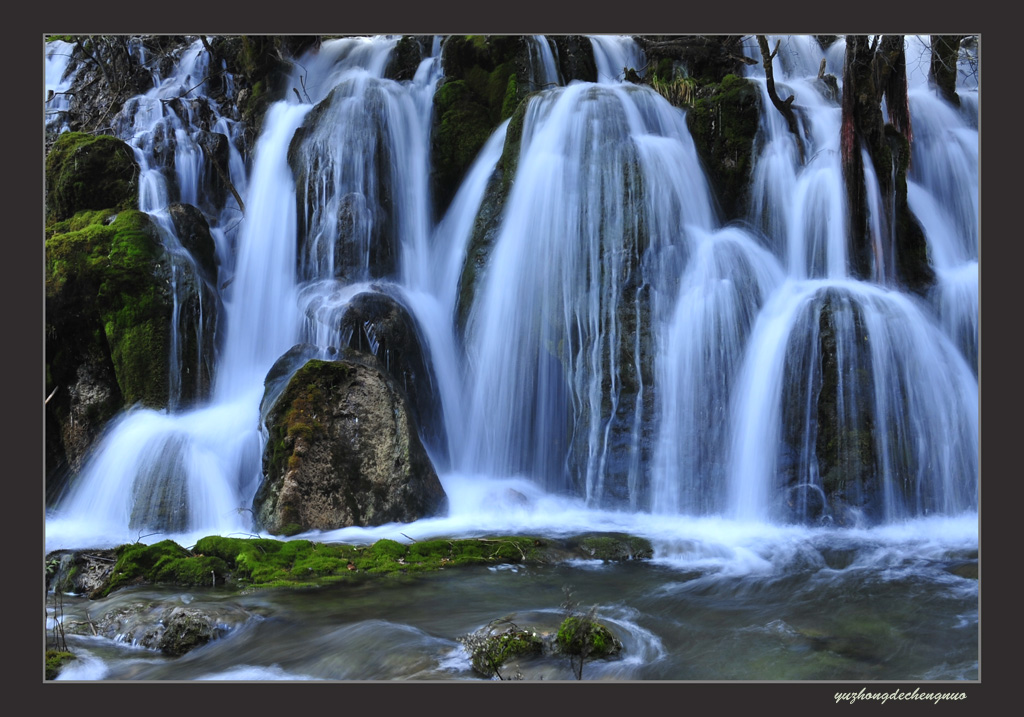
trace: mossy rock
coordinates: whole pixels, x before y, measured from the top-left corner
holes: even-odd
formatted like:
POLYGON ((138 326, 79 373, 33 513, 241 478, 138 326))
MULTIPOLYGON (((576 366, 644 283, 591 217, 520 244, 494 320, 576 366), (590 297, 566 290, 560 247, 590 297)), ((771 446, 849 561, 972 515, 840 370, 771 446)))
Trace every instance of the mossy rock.
POLYGON ((700 83, 720 83, 727 75, 741 75, 745 64, 743 47, 744 35, 645 35, 636 38, 646 55, 648 62, 648 75, 652 70, 666 78, 666 69, 675 66, 683 70, 688 76, 696 78, 700 83))
MULTIPOLYGON (((438 538, 406 544, 383 537, 371 545, 322 543, 301 539, 283 541, 269 538, 203 537, 189 550, 168 539, 151 545, 127 544, 115 549, 117 561, 104 583, 89 596, 102 597, 126 586, 158 583, 186 587, 222 585, 243 589, 278 587, 308 588, 345 581, 418 574, 447 569, 504 564, 550 564, 581 557, 580 539, 555 540, 533 536, 498 536, 456 539, 438 538)), ((46 568, 54 576, 57 563, 66 558, 59 552, 48 556, 46 568)))
POLYGON ((750 81, 735 75, 728 75, 718 84, 698 84, 695 94, 696 98, 687 114, 687 122, 700 157, 706 168, 726 219, 737 219, 745 216, 748 199, 750 174, 753 164, 754 143, 760 124, 760 96, 756 86, 750 81))
POLYGON ((433 40, 433 36, 421 36, 405 35, 400 38, 396 44, 384 73, 386 78, 401 82, 413 80, 422 60, 429 55, 433 40))
POLYGON ((536 631, 522 628, 506 621, 498 620, 478 631, 460 639, 470 653, 472 670, 483 676, 491 678, 496 676, 501 680, 502 668, 513 660, 540 656, 544 651, 544 640, 536 631))
POLYGON ((488 138, 502 121, 511 117, 521 102, 532 90, 524 81, 530 65, 528 44, 523 36, 468 36, 452 35, 443 40, 441 61, 445 76, 434 97, 435 126, 432 135, 432 192, 435 202, 435 211, 440 215, 446 209, 470 165, 488 138))
POLYGON ((316 35, 242 35, 216 39, 214 43, 215 57, 224 61, 232 75, 237 88, 237 107, 239 114, 246 127, 246 144, 253 146, 260 133, 264 116, 270 105, 292 90, 286 86, 293 64, 289 58, 301 56, 304 52, 319 45, 321 38, 316 35))
POLYGON ((51 680, 56 679, 63 667, 70 662, 78 658, 72 653, 67 651, 51 650, 46 650, 45 657, 45 680, 51 680))
POLYGON ((585 659, 604 659, 618 654, 622 649, 622 644, 606 626, 587 617, 588 616, 573 616, 566 617, 559 627, 556 638, 556 644, 561 652, 568 655, 585 659))
POLYGON ((434 104, 437 121, 432 137, 433 183, 435 189, 442 197, 439 206, 447 206, 472 162, 494 129, 488 108, 477 97, 464 80, 455 80, 442 85, 435 94, 434 104))
POLYGON ((330 530, 357 525, 378 525, 390 522, 409 522, 446 511, 447 498, 420 438, 404 392, 383 370, 376 357, 343 348, 337 361, 312 360, 296 372, 265 418, 269 437, 264 453, 264 480, 255 496, 253 507, 259 527, 278 535, 285 526, 297 525, 306 530, 330 530))
POLYGON ((117 211, 113 209, 83 211, 48 226, 45 243, 46 355, 47 394, 53 397, 47 405, 47 491, 54 496, 63 487, 64 477, 77 471, 86 452, 105 423, 127 404, 139 403, 159 409, 167 405, 169 388, 169 337, 173 302, 163 272, 169 270, 169 262, 148 215, 134 210, 117 211))
POLYGON ((70 231, 51 234, 46 241, 46 287, 48 332, 55 335, 48 347, 48 362, 55 374, 72 375, 83 353, 102 344, 97 342, 97 329, 105 341, 124 401, 159 408, 167 406, 170 334, 173 301, 164 274, 170 271, 170 260, 159 240, 157 230, 147 214, 132 210, 113 214, 109 211, 80 213, 67 222, 55 226, 70 231), (58 367, 53 365, 65 362, 69 365, 58 367))
POLYGON ((584 554, 594 559, 610 562, 617 562, 629 560, 653 558, 653 547, 648 539, 619 533, 607 533, 609 534, 585 535, 573 539, 569 542, 576 547, 584 554))
POLYGON ((188 587, 216 584, 218 575, 222 584, 228 567, 220 557, 192 553, 171 540, 164 540, 152 545, 138 544, 126 544, 117 549, 117 562, 106 585, 96 595, 102 597, 120 588, 135 584, 167 584, 188 587))
POLYGON ((128 209, 137 207, 139 169, 130 146, 118 138, 105 135, 95 136, 79 132, 66 132, 59 136, 46 158, 45 186, 46 192, 46 215, 48 223, 68 219, 77 213, 87 210, 128 209))

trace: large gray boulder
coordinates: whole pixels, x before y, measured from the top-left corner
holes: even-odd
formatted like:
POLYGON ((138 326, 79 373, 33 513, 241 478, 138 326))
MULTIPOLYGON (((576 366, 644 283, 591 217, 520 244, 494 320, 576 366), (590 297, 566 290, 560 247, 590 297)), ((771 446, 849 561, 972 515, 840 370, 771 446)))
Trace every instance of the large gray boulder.
POLYGON ((342 351, 338 361, 311 360, 298 370, 266 416, 269 437, 263 458, 264 480, 254 500, 253 511, 260 529, 279 535, 290 535, 307 530, 331 530, 345 527, 379 525, 391 522, 409 522, 445 511, 448 500, 420 439, 403 391, 380 368, 375 358, 347 349, 342 351))

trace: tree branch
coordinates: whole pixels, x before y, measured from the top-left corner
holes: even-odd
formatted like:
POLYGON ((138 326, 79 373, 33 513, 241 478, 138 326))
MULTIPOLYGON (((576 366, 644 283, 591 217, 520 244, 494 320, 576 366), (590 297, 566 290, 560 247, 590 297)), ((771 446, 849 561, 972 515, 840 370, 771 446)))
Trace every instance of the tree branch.
POLYGON ((766 84, 768 93, 773 105, 786 119, 789 130, 795 139, 798 151, 800 165, 804 164, 804 148, 800 137, 798 122, 792 107, 795 98, 793 94, 785 100, 780 99, 775 86, 773 68, 773 60, 777 54, 781 40, 777 41, 774 51, 769 51, 767 38, 763 35, 757 35, 757 40, 762 56, 762 62, 766 75, 766 84))

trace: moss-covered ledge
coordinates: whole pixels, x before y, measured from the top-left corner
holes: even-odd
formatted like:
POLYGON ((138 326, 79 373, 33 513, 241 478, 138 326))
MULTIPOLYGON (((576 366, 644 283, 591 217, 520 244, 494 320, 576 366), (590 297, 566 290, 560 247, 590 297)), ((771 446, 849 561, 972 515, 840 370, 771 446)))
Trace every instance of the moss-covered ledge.
POLYGON ((139 402, 157 409, 166 406, 168 398, 168 360, 173 299, 168 288, 169 256, 161 244, 158 229, 149 216, 139 210, 85 210, 48 226, 45 243, 48 350, 46 359, 55 379, 70 382, 83 353, 93 349, 109 353, 125 405, 139 402))
MULTIPOLYGON (((648 540, 623 534, 603 533, 560 538, 515 535, 451 539, 443 538, 404 543, 384 538, 370 545, 320 543, 302 539, 286 541, 260 537, 244 538, 207 536, 188 549, 168 539, 149 545, 139 543, 122 545, 112 552, 116 559, 100 585, 87 591, 92 598, 101 598, 125 586, 153 584, 187 587, 224 586, 241 590, 279 587, 308 588, 351 580, 414 574, 475 565, 518 564, 550 564, 582 559, 616 561, 647 559, 654 555, 648 540)), ((78 592, 73 575, 52 575, 47 578, 64 591, 78 592)), ((46 558, 52 565, 65 551, 55 551, 46 558)))

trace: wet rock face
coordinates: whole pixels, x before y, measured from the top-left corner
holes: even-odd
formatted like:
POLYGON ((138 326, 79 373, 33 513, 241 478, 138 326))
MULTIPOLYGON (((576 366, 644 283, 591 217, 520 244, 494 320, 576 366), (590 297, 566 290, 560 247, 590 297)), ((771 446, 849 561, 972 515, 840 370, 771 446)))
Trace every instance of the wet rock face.
POLYGON ((277 534, 412 521, 444 511, 447 498, 418 434, 404 394, 373 359, 345 349, 338 361, 310 361, 295 374, 267 417, 268 440, 263 459, 264 481, 256 495, 253 509, 261 529, 277 534))
POLYGON ((414 320, 404 306, 384 293, 364 292, 353 298, 342 320, 341 335, 348 338, 347 347, 375 355, 385 372, 399 385, 405 394, 413 417, 420 431, 420 436, 432 449, 447 453, 442 411, 438 395, 437 380, 426 355, 414 320))
POLYGON ((758 131, 761 111, 758 90, 753 83, 743 78, 733 75, 725 78, 722 82, 703 86, 697 90, 697 98, 687 115, 688 125, 693 135, 695 144, 706 167, 724 216, 728 219, 739 219, 745 215, 749 197, 749 184, 753 161, 754 144, 758 131))

